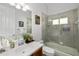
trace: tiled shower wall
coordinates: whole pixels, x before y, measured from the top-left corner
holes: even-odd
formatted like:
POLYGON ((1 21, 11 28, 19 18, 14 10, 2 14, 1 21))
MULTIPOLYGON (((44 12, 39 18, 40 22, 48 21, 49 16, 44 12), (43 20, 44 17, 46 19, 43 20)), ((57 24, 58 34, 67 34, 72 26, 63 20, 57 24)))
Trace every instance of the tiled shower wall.
POLYGON ((76 23, 78 20, 78 9, 73 9, 75 10, 72 10, 65 12, 54 15, 49 15, 48 18, 46 25, 46 30, 45 31, 46 35, 43 37, 47 37, 43 40, 46 42, 54 42, 60 44, 60 42, 63 42, 63 45, 70 47, 75 48, 79 50, 78 43, 79 42, 78 35, 78 23, 76 23), (66 32, 62 32, 63 34, 64 35, 61 34, 61 29, 66 25, 59 25, 55 26, 51 24, 49 26, 48 20, 53 19, 51 20, 55 19, 60 18, 63 17, 68 17, 69 21, 68 19, 68 26, 70 26, 70 31, 66 32), (57 35, 54 34, 58 33, 57 34, 57 35))

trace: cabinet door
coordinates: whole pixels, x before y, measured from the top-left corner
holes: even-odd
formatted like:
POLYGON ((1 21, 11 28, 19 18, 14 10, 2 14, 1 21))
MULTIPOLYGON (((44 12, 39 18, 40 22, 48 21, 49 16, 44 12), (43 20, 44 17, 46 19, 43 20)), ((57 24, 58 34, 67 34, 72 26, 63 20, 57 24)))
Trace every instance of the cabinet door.
POLYGON ((40 48, 33 53, 32 56, 42 56, 43 55, 42 52, 42 47, 40 48))

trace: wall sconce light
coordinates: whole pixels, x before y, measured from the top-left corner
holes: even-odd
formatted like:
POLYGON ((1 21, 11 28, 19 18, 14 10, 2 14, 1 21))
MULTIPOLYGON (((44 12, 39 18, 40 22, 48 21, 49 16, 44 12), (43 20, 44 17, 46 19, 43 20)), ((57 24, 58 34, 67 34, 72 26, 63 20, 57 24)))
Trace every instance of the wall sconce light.
POLYGON ((12 6, 14 6, 18 9, 22 9, 24 11, 30 10, 30 7, 24 3, 8 3, 12 6))
POLYGON ((28 5, 24 5, 26 6, 23 6, 22 10, 25 11, 30 10, 30 7, 28 5))
POLYGON ((21 9, 24 11, 28 10, 24 7, 21 9))
POLYGON ((17 4, 16 7, 17 9, 21 9, 21 8, 20 4, 17 4))

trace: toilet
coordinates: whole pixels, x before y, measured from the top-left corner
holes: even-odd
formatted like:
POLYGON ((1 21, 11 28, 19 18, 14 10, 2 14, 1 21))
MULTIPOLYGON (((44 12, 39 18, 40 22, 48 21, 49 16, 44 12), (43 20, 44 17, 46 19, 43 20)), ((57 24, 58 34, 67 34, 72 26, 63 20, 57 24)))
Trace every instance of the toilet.
POLYGON ((43 54, 47 56, 54 56, 55 54, 55 50, 49 47, 45 46, 43 46, 43 54))

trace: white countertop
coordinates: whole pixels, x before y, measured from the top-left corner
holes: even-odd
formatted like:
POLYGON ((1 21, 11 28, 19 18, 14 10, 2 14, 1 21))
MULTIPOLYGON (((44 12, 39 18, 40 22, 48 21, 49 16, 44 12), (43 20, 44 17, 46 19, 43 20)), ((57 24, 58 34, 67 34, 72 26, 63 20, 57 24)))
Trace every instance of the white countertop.
POLYGON ((0 54, 0 56, 29 56, 33 53, 38 49, 43 46, 43 44, 39 42, 30 42, 32 43, 22 45, 18 47, 16 47, 12 49, 10 49, 0 54))

